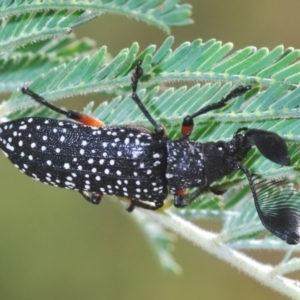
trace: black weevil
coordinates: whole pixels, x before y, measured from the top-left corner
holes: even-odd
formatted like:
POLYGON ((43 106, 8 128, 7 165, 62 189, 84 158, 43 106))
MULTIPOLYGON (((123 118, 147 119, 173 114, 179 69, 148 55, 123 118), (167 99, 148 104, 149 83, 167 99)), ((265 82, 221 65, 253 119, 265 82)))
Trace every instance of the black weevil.
POLYGON ((250 89, 250 85, 236 88, 218 102, 208 105, 183 119, 180 138, 174 141, 168 138, 163 127, 154 120, 139 98, 136 92, 138 83, 143 73, 141 65, 142 61, 139 61, 132 74, 132 98, 153 126, 154 133, 141 126, 124 126, 114 125, 105 127, 104 123, 90 116, 73 111, 66 111, 53 105, 26 87, 22 88, 22 92, 43 105, 78 122, 35 117, 24 118, 0 124, 0 147, 15 166, 34 179, 55 186, 78 191, 90 202, 95 204, 99 203, 103 194, 127 197, 132 201, 127 210, 132 211, 135 206, 155 210, 163 206, 164 201, 169 193, 174 194, 174 205, 179 208, 187 206, 203 192, 210 188, 212 183, 236 170, 241 170, 246 176, 250 185, 258 214, 264 226, 280 238, 290 244, 297 244, 300 236, 299 223, 299 214, 294 212, 293 205, 283 196, 270 199, 264 196, 264 191, 276 186, 276 182, 256 185, 250 171, 241 164, 251 147, 255 146, 264 157, 279 165, 288 165, 290 161, 285 141, 275 133, 263 130, 243 128, 238 130, 230 141, 194 142, 189 137, 193 129, 193 118, 226 105, 229 100, 243 94, 250 89), (186 188, 197 188, 191 195, 185 196, 186 188), (263 201, 272 201, 273 205, 268 205, 264 208, 263 201))

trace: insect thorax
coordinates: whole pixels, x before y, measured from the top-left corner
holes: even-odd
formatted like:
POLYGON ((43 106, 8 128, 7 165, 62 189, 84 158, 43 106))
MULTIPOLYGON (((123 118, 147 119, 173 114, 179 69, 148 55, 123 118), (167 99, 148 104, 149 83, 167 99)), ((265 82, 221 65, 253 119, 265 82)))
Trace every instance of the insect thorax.
POLYGON ((179 189, 195 187, 207 187, 212 183, 220 178, 229 174, 237 168, 237 164, 242 161, 250 148, 245 142, 244 136, 240 135, 236 135, 231 141, 227 142, 222 141, 202 143, 191 141, 187 139, 180 139, 176 141, 171 141, 167 142, 167 166, 166 175, 171 193, 179 189))
POLYGON ((203 144, 184 139, 185 140, 169 141, 166 143, 167 149, 167 162, 166 177, 168 181, 170 192, 173 193, 177 190, 183 188, 199 186, 203 185, 205 183, 203 157, 203 144))

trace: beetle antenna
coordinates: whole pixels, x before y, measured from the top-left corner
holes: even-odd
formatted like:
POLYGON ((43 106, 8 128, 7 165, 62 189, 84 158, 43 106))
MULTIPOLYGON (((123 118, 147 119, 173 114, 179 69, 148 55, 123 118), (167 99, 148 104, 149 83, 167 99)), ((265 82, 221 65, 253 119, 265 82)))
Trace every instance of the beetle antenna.
POLYGON ((245 136, 249 145, 255 145, 261 153, 263 155, 268 159, 278 164, 283 165, 289 165, 290 161, 287 146, 283 138, 276 134, 276 133, 263 130, 253 129, 248 129, 245 134, 245 136))
POLYGON ((186 116, 183 121, 182 124, 181 132, 184 137, 188 137, 191 133, 193 129, 194 124, 193 119, 198 116, 206 113, 210 111, 224 107, 227 103, 230 100, 247 92, 247 91, 251 89, 251 85, 246 85, 248 86, 240 86, 230 92, 227 96, 223 97, 219 102, 213 103, 202 108, 193 114, 186 116))
POLYGON ((249 170, 240 164, 239 169, 247 176, 257 212, 260 219, 265 228, 288 244, 294 245, 298 243, 300 239, 300 214, 299 201, 300 193, 296 191, 284 180, 274 181, 276 180, 271 181, 265 180, 257 181, 255 177, 251 174, 249 170))
POLYGON ((246 85, 248 86, 240 86, 231 91, 228 95, 222 98, 222 99, 215 103, 213 103, 202 108, 190 116, 193 118, 194 118, 202 114, 204 114, 210 111, 221 108, 225 106, 226 106, 228 101, 234 98, 242 95, 251 89, 251 85, 246 85))

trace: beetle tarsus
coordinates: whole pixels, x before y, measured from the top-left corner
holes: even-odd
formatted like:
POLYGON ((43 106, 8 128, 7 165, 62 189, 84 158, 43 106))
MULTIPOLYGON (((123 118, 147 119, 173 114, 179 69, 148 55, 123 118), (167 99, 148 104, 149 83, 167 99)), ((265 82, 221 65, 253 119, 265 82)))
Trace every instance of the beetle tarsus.
POLYGON ((85 191, 80 191, 80 193, 84 198, 86 200, 90 203, 95 204, 99 204, 101 201, 101 197, 102 199, 103 194, 98 192, 92 192, 91 194, 85 191))
POLYGON ((149 204, 141 201, 139 200, 132 200, 131 198, 131 201, 129 205, 126 209, 128 212, 132 212, 133 211, 135 207, 139 207, 145 209, 153 210, 157 210, 163 206, 163 201, 158 201, 154 202, 154 205, 149 204))

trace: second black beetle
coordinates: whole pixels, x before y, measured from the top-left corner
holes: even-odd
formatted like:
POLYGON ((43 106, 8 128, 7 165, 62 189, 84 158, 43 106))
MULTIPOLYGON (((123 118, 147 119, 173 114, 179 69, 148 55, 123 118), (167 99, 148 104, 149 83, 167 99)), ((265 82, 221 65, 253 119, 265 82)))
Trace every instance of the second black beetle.
POLYGON ((256 146, 262 155, 277 164, 288 165, 290 161, 285 141, 276 133, 255 129, 242 128, 236 132, 231 141, 215 141, 204 143, 191 141, 189 137, 193 129, 193 118, 224 106, 230 99, 242 95, 252 87, 238 87, 216 103, 209 105, 184 118, 181 131, 182 135, 178 140, 173 141, 168 138, 162 126, 158 125, 143 104, 136 93, 138 82, 143 73, 140 60, 132 74, 132 98, 154 127, 154 132, 138 126, 105 126, 102 122, 90 116, 73 111, 66 111, 52 105, 43 98, 26 87, 21 90, 36 101, 80 123, 43 118, 25 118, 0 124, 0 146, 12 163, 23 172, 36 180, 55 186, 78 191, 90 202, 98 204, 103 194, 128 197, 131 201, 127 211, 132 211, 135 206, 155 210, 163 206, 164 201, 169 193, 174 194, 174 206, 181 208, 187 206, 203 192, 210 188, 212 183, 236 170, 240 170, 247 176, 260 219, 266 228, 291 245, 299 241, 299 217, 294 218, 293 224, 287 222, 294 212, 288 201, 277 200, 271 208, 263 210, 251 173, 241 163, 252 146, 256 146), (186 188, 197 188, 191 195, 185 196, 186 188), (285 212, 283 216, 278 214, 283 207, 285 212), (274 221, 274 214, 279 216, 274 221))

